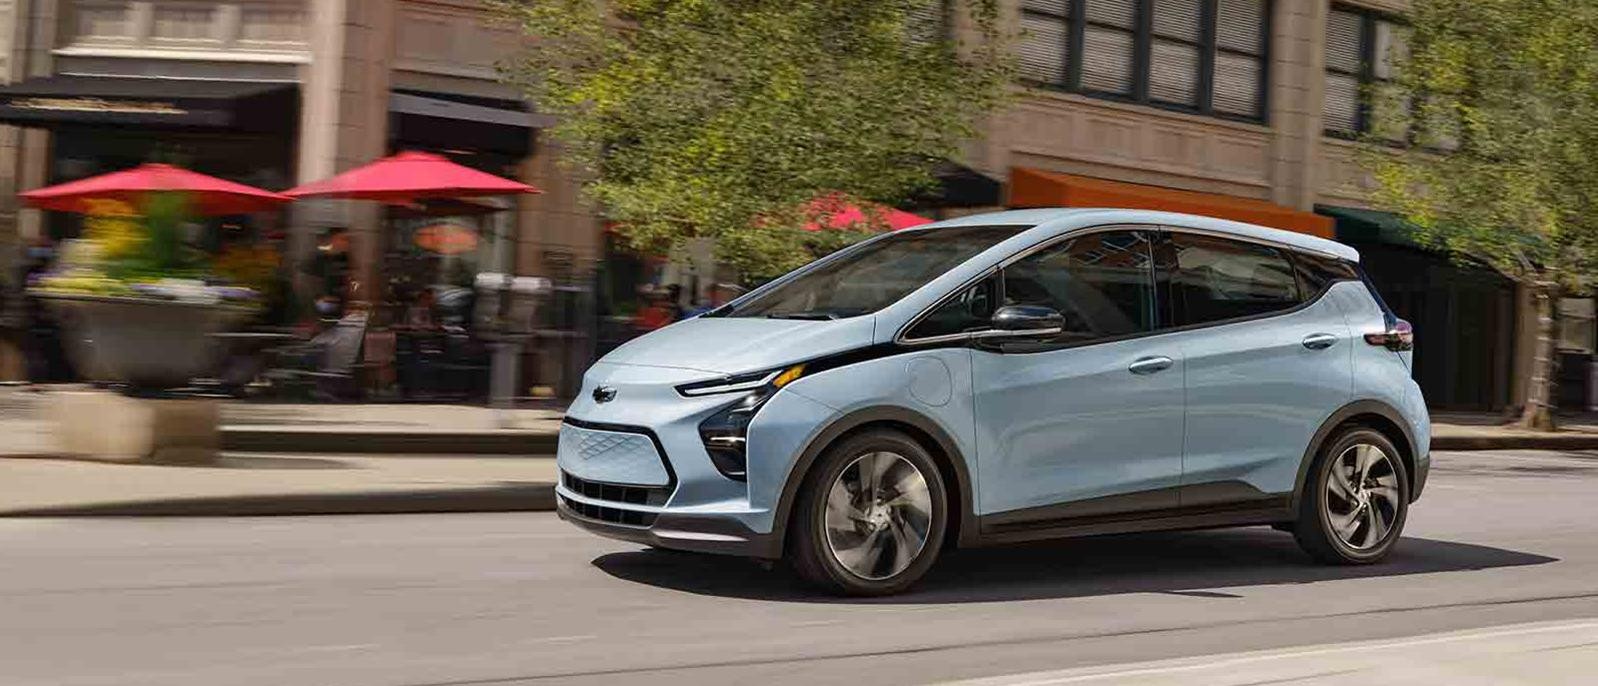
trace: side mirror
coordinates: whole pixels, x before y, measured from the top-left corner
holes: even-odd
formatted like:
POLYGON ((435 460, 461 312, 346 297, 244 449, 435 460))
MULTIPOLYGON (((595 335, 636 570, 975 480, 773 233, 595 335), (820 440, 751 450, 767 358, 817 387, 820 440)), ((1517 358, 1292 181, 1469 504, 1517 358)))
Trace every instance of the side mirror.
POLYGON ((992 330, 978 335, 994 338, 1044 338, 1056 335, 1063 331, 1064 323, 1063 316, 1055 309, 1041 306, 1019 305, 1011 305, 999 308, 992 317, 992 330))

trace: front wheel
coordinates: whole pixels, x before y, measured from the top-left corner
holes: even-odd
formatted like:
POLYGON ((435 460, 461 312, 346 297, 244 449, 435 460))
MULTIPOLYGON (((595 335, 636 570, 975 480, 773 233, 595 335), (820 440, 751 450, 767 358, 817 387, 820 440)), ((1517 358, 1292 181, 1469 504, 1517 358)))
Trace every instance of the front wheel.
POLYGON ((803 486, 795 509, 789 539, 789 558, 796 572, 808 581, 834 593, 862 596, 885 595, 900 592, 919 580, 934 563, 943 540, 948 514, 946 487, 930 454, 916 441, 897 431, 875 430, 852 436, 829 448, 817 462, 803 486))
POLYGON ((1354 427, 1344 430, 1328 442, 1312 467, 1301 498, 1295 536, 1300 546, 1314 558, 1330 564, 1366 564, 1378 561, 1387 555, 1398 540, 1407 517, 1410 489, 1407 472, 1394 445, 1381 433, 1365 427, 1354 427))

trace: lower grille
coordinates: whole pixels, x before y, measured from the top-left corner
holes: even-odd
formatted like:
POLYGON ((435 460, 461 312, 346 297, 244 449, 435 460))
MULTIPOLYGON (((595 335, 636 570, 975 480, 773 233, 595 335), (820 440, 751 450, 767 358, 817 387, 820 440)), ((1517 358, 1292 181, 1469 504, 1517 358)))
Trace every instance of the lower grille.
POLYGON ((631 526, 646 527, 652 526, 657 516, 655 513, 635 511, 584 503, 562 496, 561 501, 570 511, 585 518, 604 522, 631 526))
POLYGON ((636 505, 662 506, 666 503, 670 492, 668 488, 610 484, 585 480, 563 471, 561 475, 563 484, 568 490, 591 499, 636 505))

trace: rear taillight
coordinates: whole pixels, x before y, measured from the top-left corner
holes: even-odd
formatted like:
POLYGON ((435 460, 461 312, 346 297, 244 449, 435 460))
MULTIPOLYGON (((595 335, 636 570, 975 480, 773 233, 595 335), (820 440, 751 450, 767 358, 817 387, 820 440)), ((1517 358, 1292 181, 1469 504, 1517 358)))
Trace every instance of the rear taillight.
POLYGON ((1396 352, 1409 351, 1413 349, 1414 334, 1412 324, 1402 319, 1395 319, 1393 324, 1388 327, 1385 331, 1368 333, 1364 337, 1368 345, 1381 346, 1396 352))

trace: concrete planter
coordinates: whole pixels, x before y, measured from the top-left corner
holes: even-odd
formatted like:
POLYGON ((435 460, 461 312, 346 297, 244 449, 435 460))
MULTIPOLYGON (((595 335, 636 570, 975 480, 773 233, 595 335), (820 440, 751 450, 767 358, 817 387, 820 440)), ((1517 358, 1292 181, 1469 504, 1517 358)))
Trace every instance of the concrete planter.
POLYGON ((59 449, 70 456, 111 461, 204 463, 215 460, 220 443, 218 403, 210 398, 161 397, 160 391, 188 385, 193 377, 207 373, 215 363, 213 335, 240 323, 253 311, 249 307, 139 298, 58 294, 39 294, 59 316, 68 335, 68 351, 83 376, 95 381, 126 384, 129 392, 123 395, 105 390, 58 393, 49 407, 59 449))
POLYGON ((60 317, 71 339, 70 352, 81 374, 93 381, 123 383, 137 391, 157 391, 187 385, 193 377, 206 373, 214 363, 215 335, 244 321, 254 310, 244 306, 123 297, 65 294, 39 294, 60 317))
POLYGON ((60 453, 72 457, 117 462, 202 464, 216 460, 221 441, 219 423, 220 403, 214 398, 151 398, 133 397, 103 390, 53 392, 45 408, 46 414, 54 428, 56 447, 60 453))

